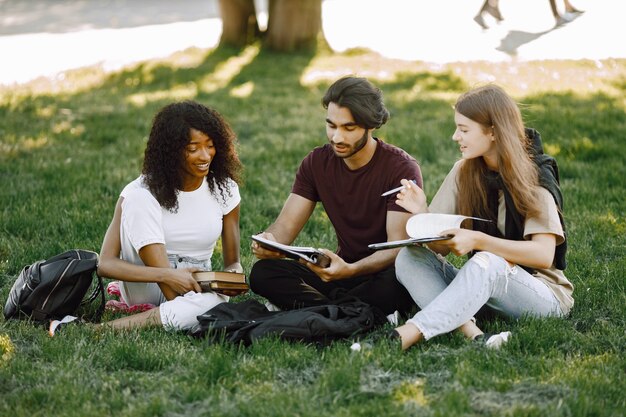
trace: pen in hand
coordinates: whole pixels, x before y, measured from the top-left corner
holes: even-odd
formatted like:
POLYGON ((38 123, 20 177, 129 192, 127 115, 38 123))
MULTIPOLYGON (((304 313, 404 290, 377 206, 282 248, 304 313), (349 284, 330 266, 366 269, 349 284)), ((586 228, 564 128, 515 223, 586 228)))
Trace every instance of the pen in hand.
MULTIPOLYGON (((385 192, 382 194, 380 195, 383 196, 387 196, 397 192, 405 188, 405 186, 403 185, 385 192)), ((411 180, 411 183, 416 184, 415 180, 411 180)))

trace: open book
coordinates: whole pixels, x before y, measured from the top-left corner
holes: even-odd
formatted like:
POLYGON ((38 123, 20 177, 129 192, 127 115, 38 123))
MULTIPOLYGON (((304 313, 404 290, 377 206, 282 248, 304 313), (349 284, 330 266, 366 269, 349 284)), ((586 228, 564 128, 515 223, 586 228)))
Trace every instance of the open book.
POLYGON ((194 277, 201 287, 202 292, 215 292, 230 296, 234 296, 245 293, 249 290, 245 275, 241 273, 220 271, 205 271, 192 273, 194 277))
POLYGON ((460 227, 463 221, 469 219, 481 221, 490 221, 484 219, 473 217, 459 215, 432 213, 421 213, 413 216, 409 219, 406 225, 406 230, 410 238, 402 240, 378 243, 367 245, 371 250, 379 250, 439 241, 450 239, 452 235, 441 236, 441 232, 446 230, 460 227))
POLYGON ((289 258, 294 260, 303 259, 320 267, 325 268, 330 265, 330 258, 323 253, 316 249, 311 247, 289 246, 263 238, 257 235, 253 235, 251 238, 262 246, 270 250, 277 251, 289 258))

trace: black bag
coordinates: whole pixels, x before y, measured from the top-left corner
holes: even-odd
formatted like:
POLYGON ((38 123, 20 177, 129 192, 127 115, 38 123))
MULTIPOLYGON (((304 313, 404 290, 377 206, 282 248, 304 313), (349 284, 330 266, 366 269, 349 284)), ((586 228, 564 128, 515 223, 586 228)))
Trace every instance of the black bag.
POLYGON ((269 312, 264 305, 255 300, 247 300, 239 303, 221 303, 198 317, 199 323, 190 330, 191 335, 199 337, 207 336, 211 342, 222 340, 248 345, 262 338, 274 336, 286 340, 325 344, 333 340, 350 337, 373 330, 377 326, 387 322, 382 310, 360 301, 353 301, 342 303, 308 307, 293 310, 269 312))
POLYGON ((565 222, 563 215, 564 207, 564 203, 560 185, 559 169, 555 158, 544 153, 542 141, 539 132, 531 128, 526 128, 525 133, 531 144, 532 148, 532 157, 538 168, 540 185, 550 192, 554 199, 558 209, 559 217, 564 233, 564 241, 556 247, 555 251, 554 262, 556 267, 561 270, 565 270, 567 265, 566 261, 567 243, 567 232, 565 222))
POLYGON ((41 260, 24 267, 12 287, 9 294, 4 310, 4 319, 31 319, 38 322, 42 322, 61 318, 67 315, 76 315, 80 306, 88 306, 100 296, 100 303, 90 320, 99 321, 105 306, 104 286, 102 280, 96 273, 98 261, 98 254, 92 251, 80 250, 70 250, 46 260, 41 260), (95 278, 96 284, 90 296, 85 297, 95 278))

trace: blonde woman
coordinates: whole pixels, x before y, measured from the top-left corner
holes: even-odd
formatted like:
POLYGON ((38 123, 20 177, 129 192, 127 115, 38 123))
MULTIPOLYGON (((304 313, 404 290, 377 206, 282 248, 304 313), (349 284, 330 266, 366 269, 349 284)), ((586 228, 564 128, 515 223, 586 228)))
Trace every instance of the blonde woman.
POLYGON ((493 222, 474 222, 471 229, 453 229, 442 232, 454 237, 425 247, 404 248, 398 255, 395 265, 398 279, 407 289, 421 310, 404 324, 393 331, 390 336, 401 339, 402 349, 459 328, 468 338, 479 340, 491 347, 498 347, 508 339, 510 331, 494 335, 484 335, 472 318, 484 305, 507 317, 517 318, 524 315, 545 316, 565 316, 573 305, 573 286, 562 273, 565 266, 565 237, 560 210, 561 198, 549 156, 543 155, 538 143, 533 144, 527 133, 538 135, 531 129, 525 130, 518 105, 499 86, 487 85, 462 94, 454 107, 456 129, 451 139, 458 144, 462 157, 452 168, 428 207, 424 191, 403 179, 404 188, 397 196, 397 204, 413 213, 431 212, 468 215, 488 219, 493 222), (459 255, 473 255, 459 270, 446 263, 443 257, 450 252, 459 255))

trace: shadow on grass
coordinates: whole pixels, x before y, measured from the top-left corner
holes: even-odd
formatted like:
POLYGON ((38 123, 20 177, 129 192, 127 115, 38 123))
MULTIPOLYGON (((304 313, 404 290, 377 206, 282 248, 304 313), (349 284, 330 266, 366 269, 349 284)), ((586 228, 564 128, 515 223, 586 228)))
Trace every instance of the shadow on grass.
MULTIPOLYGON (((505 53, 513 57, 517 56, 519 48, 538 39, 543 36, 561 28, 565 26, 563 25, 557 25, 550 29, 539 32, 528 32, 515 30, 509 31, 505 37, 501 39, 500 44, 496 49, 505 53)), ((578 18, 581 15, 577 14, 573 16, 572 21, 578 18)))
MULTIPOLYGON (((622 146, 626 131, 622 99, 603 94, 543 93, 524 97, 526 121, 542 133, 547 151, 559 159, 570 241, 568 276, 575 285, 576 305, 568 319, 489 320, 484 327, 491 331, 513 330, 515 337, 500 353, 477 349, 456 334, 442 336, 401 355, 384 346, 353 356, 344 342, 320 352, 307 346, 265 342, 242 351, 222 344, 207 349, 199 342, 190 342, 182 335, 165 335, 158 329, 133 333, 97 335, 71 328, 65 338, 49 338, 26 323, 22 326, 0 321, 0 333, 9 335, 19 348, 13 360, 0 367, 0 380, 13 381, 18 374, 25 390, 14 390, 9 383, 2 392, 3 400, 30 415, 43 402, 61 409, 94 410, 94 387, 108 402, 104 413, 145 410, 144 414, 165 414, 195 407, 201 412, 221 406, 228 415, 237 407, 249 407, 248 415, 307 414, 303 407, 315 402, 317 415, 334 415, 339 406, 351 407, 349 415, 404 415, 417 394, 429 400, 415 409, 431 414, 460 415, 469 413, 542 415, 563 403, 563 415, 611 415, 611 403, 623 404, 623 384, 617 383, 623 369, 624 297, 626 230, 623 206, 626 174, 622 146), (37 384, 43 374, 52 390, 40 391, 37 384)), ((284 55, 251 48, 214 50, 184 69, 164 64, 146 64, 108 76, 102 83, 72 94, 65 92, 13 98, 0 107, 0 202, 0 299, 5 299, 14 277, 24 265, 74 246, 98 251, 121 188, 138 175, 150 123, 156 110, 170 101, 190 97, 217 108, 231 122, 240 139, 240 153, 248 174, 242 192, 241 243, 243 267, 248 271, 253 260, 245 239, 274 220, 288 193, 299 161, 314 147, 325 142, 324 115, 320 99, 330 79, 309 86, 301 81, 315 54, 284 55)), ((372 79, 383 90, 392 117, 378 136, 411 152, 421 163, 430 197, 459 155, 449 138, 454 128, 451 105, 468 84, 454 72, 426 71, 422 68, 390 79, 372 79)), ((301 236, 315 246, 334 247, 334 233, 322 209, 316 211, 301 236)), ((624 92, 623 78, 614 82, 624 92)))
MULTIPOLYGON (((8 260, 0 269, 13 274, 25 263, 74 246, 98 250, 120 188, 139 174, 145 143, 152 118, 158 109, 173 100, 196 99, 219 110, 232 124, 239 137, 240 155, 247 172, 242 194, 247 206, 242 217, 242 236, 252 234, 273 220, 289 192, 296 168, 303 157, 314 147, 325 143, 324 112, 320 100, 331 79, 307 85, 301 80, 316 55, 314 51, 298 54, 279 54, 251 46, 241 49, 217 48, 199 57, 196 62, 177 67, 166 62, 144 64, 108 76, 99 84, 79 92, 17 97, 1 107, 0 173, 6 185, 0 192, 7 215, 3 227, 4 237, 0 246, 0 257, 8 260)), ((525 97, 528 124, 542 131, 548 152, 559 158, 565 190, 572 193, 568 207, 586 206, 584 200, 591 196, 614 206, 625 185, 619 138, 624 136, 623 110, 617 98, 600 93, 583 97, 570 93, 547 93, 525 97), (612 187, 603 193, 592 184, 599 179, 612 187)), ((397 73, 393 79, 372 79, 383 91, 392 119, 376 134, 414 155, 422 166, 429 196, 434 192, 457 156, 456 148, 449 140, 454 129, 451 105, 459 94, 468 88, 466 81, 451 71, 418 71, 397 73)), ((313 241, 332 247, 334 237, 324 213, 319 212, 304 232, 315 234, 313 241)), ((624 91, 624 80, 614 82, 624 91)))

